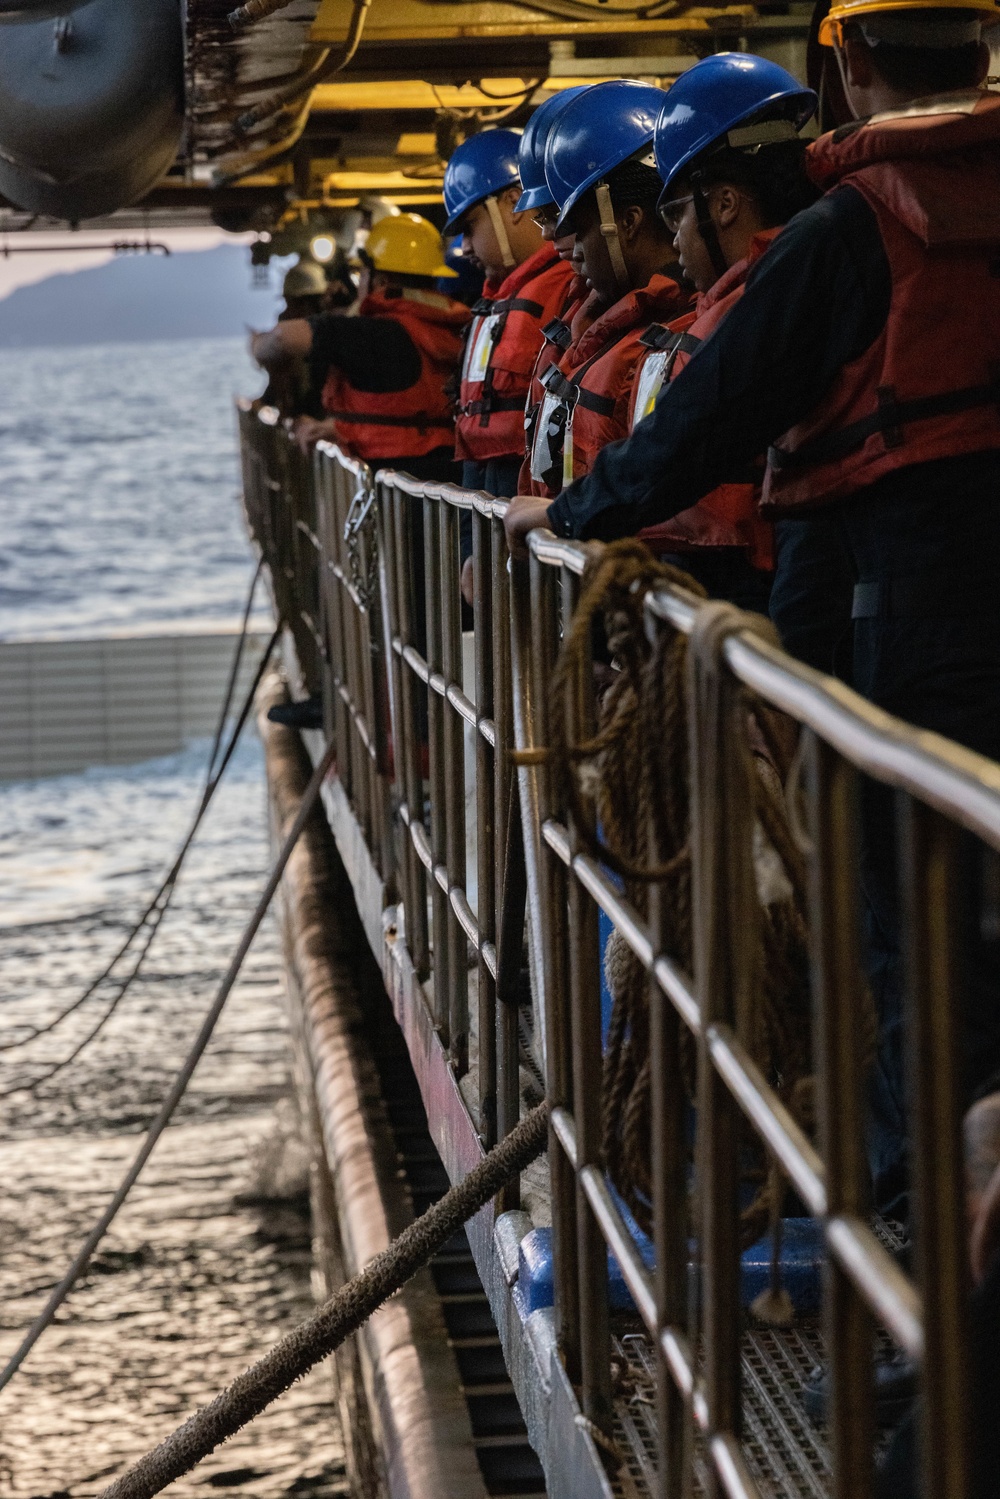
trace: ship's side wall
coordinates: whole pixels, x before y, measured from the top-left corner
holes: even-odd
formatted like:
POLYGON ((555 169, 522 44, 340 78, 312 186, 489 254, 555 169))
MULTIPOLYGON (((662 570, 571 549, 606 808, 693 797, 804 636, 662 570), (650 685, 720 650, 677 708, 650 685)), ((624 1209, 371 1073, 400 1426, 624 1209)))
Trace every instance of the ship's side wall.
MULTIPOLYGON (((377 1073, 365 1036, 365 985, 378 977, 357 912, 348 876, 321 814, 316 815, 289 863, 282 890, 282 917, 299 1088, 305 1113, 318 1127, 317 1189, 313 1192, 329 1285, 356 1272, 380 1252, 413 1216, 409 1196, 399 1178, 398 1161, 377 1073)), ((337 1366, 342 1416, 354 1426, 348 1440, 353 1482, 359 1495, 397 1499, 486 1499, 468 1416, 439 1301, 428 1271, 416 1277, 368 1322, 358 1338, 356 1362, 349 1353, 337 1366)), ((298 735, 270 724, 262 717, 272 815, 277 836, 290 825, 311 769, 298 735)), ((277 685, 262 694, 263 709, 273 700, 277 685)))

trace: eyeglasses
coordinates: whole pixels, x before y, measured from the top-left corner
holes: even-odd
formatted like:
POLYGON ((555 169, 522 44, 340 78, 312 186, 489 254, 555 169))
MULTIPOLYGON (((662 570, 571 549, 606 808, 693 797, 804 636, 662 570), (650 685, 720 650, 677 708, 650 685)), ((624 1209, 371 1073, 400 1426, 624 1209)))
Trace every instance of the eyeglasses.
POLYGON ((554 208, 545 208, 532 216, 534 224, 541 230, 548 228, 554 228, 558 221, 559 217, 558 211, 554 208))
POLYGON ((660 216, 670 233, 677 235, 687 205, 694 201, 694 195, 690 194, 664 203, 659 209, 660 216))

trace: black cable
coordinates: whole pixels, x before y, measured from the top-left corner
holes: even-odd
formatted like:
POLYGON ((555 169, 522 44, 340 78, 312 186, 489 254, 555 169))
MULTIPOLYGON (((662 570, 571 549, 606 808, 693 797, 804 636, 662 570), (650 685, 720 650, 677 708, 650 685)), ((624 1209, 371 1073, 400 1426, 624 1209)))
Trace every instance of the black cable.
MULTIPOLYGON (((16 1040, 0 1044, 0 1052, 15 1050, 54 1030, 85 1004, 112 975, 152 917, 154 935, 164 915, 185 858, 236 745, 252 706, 254 697, 280 633, 280 624, 267 646, 222 761, 217 765, 218 754, 233 698, 244 651, 255 592, 262 568, 258 562, 244 612, 240 634, 209 759, 201 800, 185 839, 168 872, 111 960, 81 995, 52 1019, 16 1040)), ((131 971, 123 980, 108 1017, 136 977, 150 945, 148 940, 131 971)), ((0 1094, 0 1099, 25 1089, 18 1088, 0 1094)))

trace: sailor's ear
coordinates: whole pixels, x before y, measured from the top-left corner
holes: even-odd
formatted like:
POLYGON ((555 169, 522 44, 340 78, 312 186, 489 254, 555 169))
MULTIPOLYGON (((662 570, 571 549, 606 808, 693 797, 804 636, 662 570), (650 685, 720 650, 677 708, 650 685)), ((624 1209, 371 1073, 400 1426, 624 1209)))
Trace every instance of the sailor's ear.
POLYGON ((617 219, 619 234, 626 243, 632 243, 641 232, 649 216, 643 208, 637 205, 629 205, 623 209, 617 219))
POLYGON ((742 205, 743 198, 739 191, 728 183, 722 183, 716 186, 713 203, 713 215, 720 229, 727 229, 735 222, 739 215, 742 205))

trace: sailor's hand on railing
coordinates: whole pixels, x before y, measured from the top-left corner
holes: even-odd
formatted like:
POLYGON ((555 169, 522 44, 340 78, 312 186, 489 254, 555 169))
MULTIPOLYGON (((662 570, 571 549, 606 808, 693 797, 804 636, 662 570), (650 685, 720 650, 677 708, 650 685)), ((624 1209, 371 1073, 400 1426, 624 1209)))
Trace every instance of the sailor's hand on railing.
POLYGON ((551 502, 543 498, 522 495, 513 499, 505 515, 504 522, 508 546, 512 556, 518 559, 525 559, 528 555, 526 539, 530 531, 536 528, 548 526, 547 512, 551 502))
POLYGON ((331 420, 318 420, 308 416, 301 416, 295 419, 292 429, 295 441, 303 455, 309 456, 318 441, 325 439, 334 440, 336 435, 335 423, 331 420))

